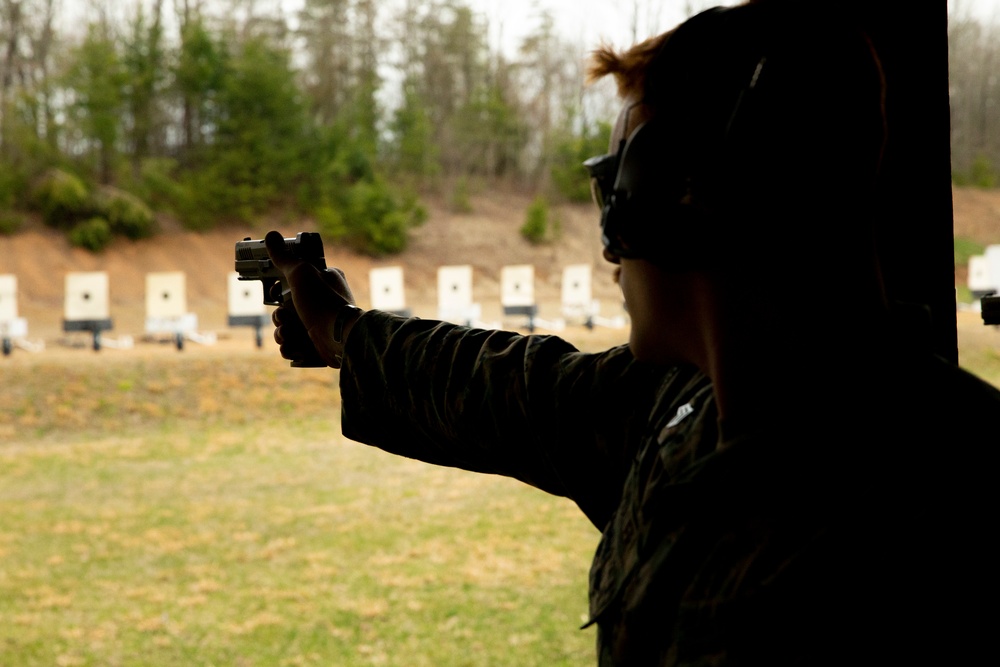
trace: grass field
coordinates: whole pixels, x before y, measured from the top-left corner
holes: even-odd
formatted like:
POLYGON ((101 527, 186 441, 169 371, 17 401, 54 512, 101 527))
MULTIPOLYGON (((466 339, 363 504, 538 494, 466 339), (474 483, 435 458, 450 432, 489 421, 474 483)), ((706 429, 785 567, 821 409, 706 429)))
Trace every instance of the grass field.
MULTIPOLYGON (((0 663, 3 667, 101 665, 217 665, 581 666, 594 664, 594 630, 578 630, 586 615, 587 570, 599 536, 572 504, 512 481, 428 466, 345 441, 340 435, 335 371, 290 369, 273 351, 228 346, 175 351, 159 348, 127 352, 49 351, 34 356, 20 352, 0 362, 3 381, 0 411, 0 663)), ((967 367, 995 383, 1000 382, 1000 332, 962 313, 959 340, 967 367)), ((590 340, 595 350, 616 341, 590 340)))
POLYGON ((3 361, 3 404, 0 408, 0 666, 101 665, 593 665, 594 630, 579 630, 587 612, 586 575, 599 535, 572 504, 510 480, 427 466, 346 441, 340 436, 336 372, 290 369, 273 351, 192 349, 188 352, 48 351, 38 355, 17 354, 3 361))

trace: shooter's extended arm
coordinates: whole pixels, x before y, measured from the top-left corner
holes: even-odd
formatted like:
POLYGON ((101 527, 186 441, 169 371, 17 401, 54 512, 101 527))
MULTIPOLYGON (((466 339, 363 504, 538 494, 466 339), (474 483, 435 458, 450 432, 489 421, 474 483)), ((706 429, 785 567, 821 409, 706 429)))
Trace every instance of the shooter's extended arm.
MULTIPOLYGON (((255 240, 248 237, 235 244, 235 267, 239 280, 259 280, 263 282, 264 292, 263 302, 268 305, 283 306, 292 306, 291 290, 284 274, 275 267, 269 256, 263 239, 255 240), (272 288, 276 283, 280 285, 280 299, 272 297, 272 288)), ((319 234, 314 232, 300 232, 293 238, 284 238, 286 249, 298 259, 312 265, 322 272, 326 269, 322 240, 319 234)), ((291 365, 298 367, 322 367, 327 365, 314 351, 308 359, 292 361, 291 365)))

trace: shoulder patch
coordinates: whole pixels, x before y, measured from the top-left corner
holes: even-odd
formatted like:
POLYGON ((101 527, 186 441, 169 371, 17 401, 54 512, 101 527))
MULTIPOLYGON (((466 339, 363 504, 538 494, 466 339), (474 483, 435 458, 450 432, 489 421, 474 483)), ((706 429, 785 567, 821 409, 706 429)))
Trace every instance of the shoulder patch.
POLYGON ((695 411, 689 401, 679 407, 675 415, 668 423, 665 428, 671 428, 677 425, 695 411))

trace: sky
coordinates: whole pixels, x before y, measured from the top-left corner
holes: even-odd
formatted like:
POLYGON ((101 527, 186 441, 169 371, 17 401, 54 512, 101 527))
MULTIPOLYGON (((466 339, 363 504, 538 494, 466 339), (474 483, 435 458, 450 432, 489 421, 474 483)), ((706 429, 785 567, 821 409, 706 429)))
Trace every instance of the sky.
MULTIPOLYGON (((633 43, 633 18, 638 12, 639 20, 638 40, 640 40, 671 28, 686 18, 688 9, 696 11, 714 6, 739 4, 736 0, 468 0, 469 4, 483 12, 495 24, 499 18, 505 25, 505 31, 510 35, 505 40, 508 44, 516 43, 516 39, 529 31, 532 25, 531 19, 536 7, 545 7, 551 10, 559 26, 566 36, 587 45, 595 45, 602 37, 617 46, 626 46, 633 43)), ((1000 21, 1000 0, 947 0, 949 9, 966 12, 985 20, 1000 21)), ((286 2, 297 2, 300 0, 282 0, 286 2)))
MULTIPOLYGON (((511 53, 518 43, 537 23, 539 8, 547 8, 552 12, 558 29, 569 40, 589 48, 595 46, 603 39, 618 47, 630 45, 636 36, 640 40, 674 26, 685 18, 688 8, 696 11, 710 6, 737 4, 734 0, 465 0, 489 19, 491 44, 511 53), (633 19, 638 16, 637 26, 633 26, 633 19)), ((85 15, 87 6, 94 3, 120 7, 132 4, 136 0, 61 0, 62 7, 60 24, 71 29, 85 15)), ((947 0, 949 10, 967 12, 981 19, 1000 22, 1000 0, 947 0)), ((254 0, 260 8, 282 6, 291 16, 304 0, 254 0)), ((402 0, 380 0, 380 4, 399 4, 402 0)), ((172 7, 172 2, 167 0, 166 7, 172 7)))
MULTIPOLYGON (((555 18, 557 30, 569 40, 590 49, 605 39, 617 46, 627 46, 633 42, 633 32, 642 39, 671 27, 684 19, 687 4, 697 9, 719 4, 734 4, 736 0, 621 0, 615 2, 608 0, 465 0, 469 5, 489 20, 491 46, 501 46, 506 52, 513 52, 523 37, 537 25, 537 18, 541 8, 549 9, 555 18), (637 15, 639 19, 634 31, 632 18, 637 15)), ((95 4, 110 8, 113 13, 126 11, 138 1, 151 5, 150 0, 57 0, 61 6, 58 22, 62 28, 71 31, 81 26, 90 6, 95 4)), ((291 19, 305 0, 253 0, 261 13, 280 6, 291 19)), ((379 6, 401 5, 403 0, 380 0, 379 6)), ((173 1, 166 0, 164 7, 172 14, 173 1)))
MULTIPOLYGON (((514 48, 519 38, 530 31, 540 7, 549 8, 555 19, 559 30, 569 39, 590 48, 605 40, 616 46, 629 46, 636 37, 641 40, 670 28, 685 19, 685 5, 689 4, 696 9, 719 4, 734 4, 734 0, 714 2, 707 0, 676 0, 669 2, 650 0, 621 0, 614 2, 607 0, 469 0, 470 5, 479 10, 489 19, 492 26, 503 25, 504 49, 514 48), (636 16, 639 20, 632 26, 636 16)), ((495 29, 491 35, 495 47, 499 43, 495 29)))

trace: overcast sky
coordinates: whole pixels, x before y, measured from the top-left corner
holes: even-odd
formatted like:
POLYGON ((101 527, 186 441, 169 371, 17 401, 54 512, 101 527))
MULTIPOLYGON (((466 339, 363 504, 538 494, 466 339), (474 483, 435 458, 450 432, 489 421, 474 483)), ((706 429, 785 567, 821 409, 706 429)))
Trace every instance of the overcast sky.
MULTIPOLYGON (((491 26, 490 39, 495 47, 502 40, 505 50, 515 48, 521 38, 535 26, 540 8, 547 8, 553 13, 559 29, 567 38, 589 48, 604 38, 617 46, 626 46, 632 42, 634 34, 641 39, 670 28, 685 19, 687 9, 698 10, 711 6, 737 4, 735 0, 466 0, 470 5, 488 18, 491 26), (637 26, 632 26, 637 15, 637 26)), ((136 0, 62 0, 61 23, 67 29, 79 26, 88 6, 94 2, 119 9, 133 5, 136 0)), ((1000 21, 1000 0, 948 0, 949 9, 968 12, 984 20, 1000 21)), ((303 4, 303 0, 255 0, 259 8, 283 7, 290 17, 303 4)), ((380 0, 380 6, 400 4, 402 0, 380 0)), ((172 3, 168 0, 166 6, 171 7, 172 3)))

